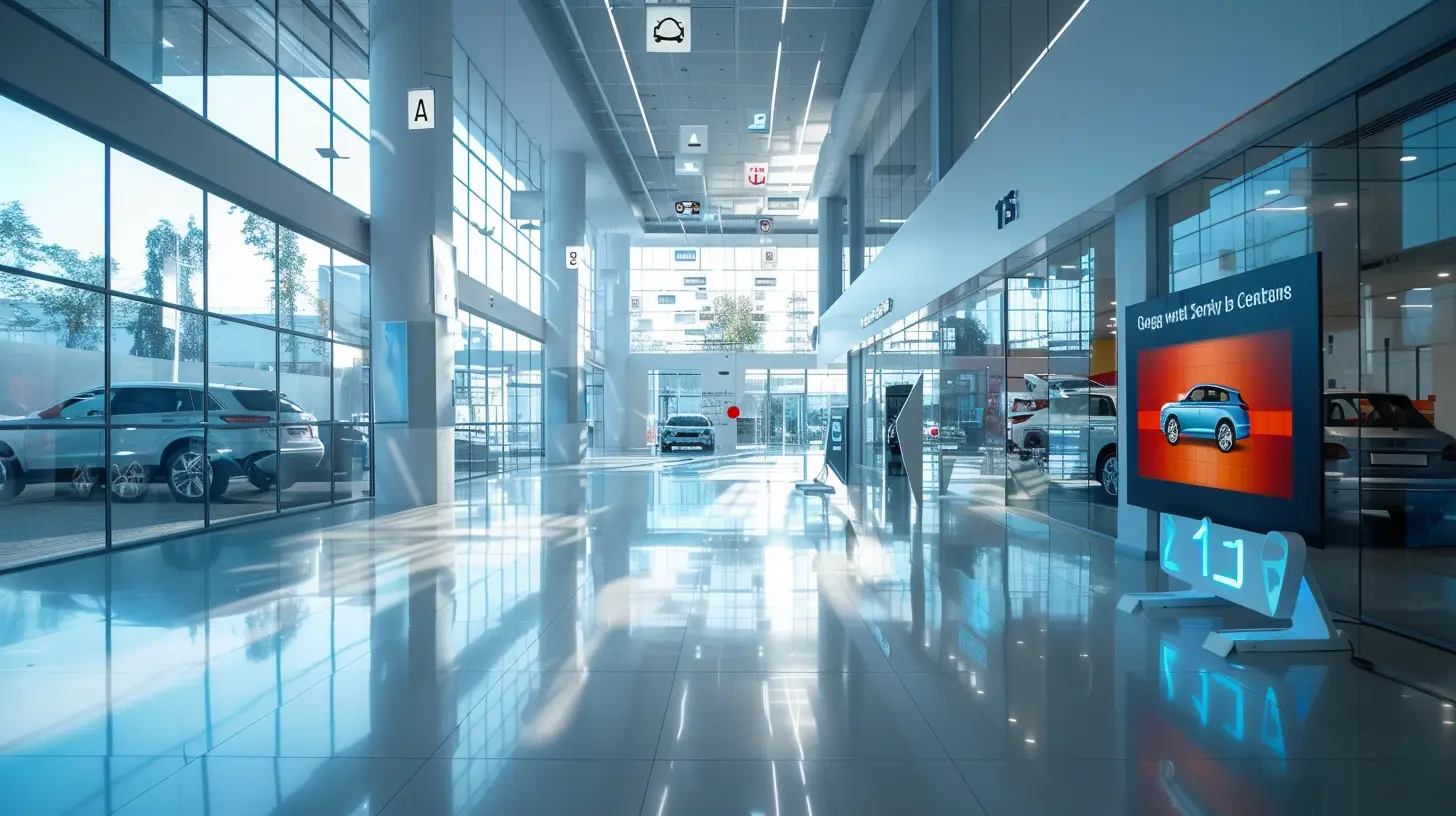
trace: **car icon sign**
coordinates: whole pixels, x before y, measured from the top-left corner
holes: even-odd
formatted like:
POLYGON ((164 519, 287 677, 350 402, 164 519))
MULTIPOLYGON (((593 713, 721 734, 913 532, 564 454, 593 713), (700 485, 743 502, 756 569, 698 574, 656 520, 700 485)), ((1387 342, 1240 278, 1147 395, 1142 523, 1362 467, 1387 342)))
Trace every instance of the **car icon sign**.
POLYGON ((675 18, 669 16, 661 19, 653 28, 653 38, 655 42, 675 42, 681 44, 685 39, 685 30, 681 22, 675 18))

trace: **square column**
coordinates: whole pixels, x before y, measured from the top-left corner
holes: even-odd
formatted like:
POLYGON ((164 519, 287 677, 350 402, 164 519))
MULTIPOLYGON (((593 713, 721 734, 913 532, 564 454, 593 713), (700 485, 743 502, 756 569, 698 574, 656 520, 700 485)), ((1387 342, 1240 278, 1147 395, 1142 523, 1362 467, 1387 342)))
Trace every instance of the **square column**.
MULTIPOLYGON (((371 152, 372 366, 376 498, 380 506, 414 507, 452 501, 454 488, 453 399, 452 383, 454 354, 449 317, 435 314, 432 266, 433 244, 437 237, 448 243, 452 235, 452 0, 374 0, 371 6, 370 67, 372 148, 371 152), (423 88, 434 89, 433 129, 409 129, 408 91, 423 88)), ((453 258, 444 262, 453 271, 453 258)))
POLYGON ((605 298, 605 325, 602 330, 602 344, 605 362, 604 403, 606 447, 614 451, 634 446, 628 439, 628 415, 633 402, 629 383, 628 360, 631 326, 630 303, 630 278, 631 244, 629 235, 613 233, 602 236, 602 257, 597 260, 597 278, 605 298))
MULTIPOLYGON (((587 427, 583 411, 583 381, 584 350, 580 347, 579 272, 567 266, 567 247, 585 245, 585 155, 579 152, 560 151, 551 153, 547 170, 546 199, 542 269, 545 289, 543 296, 546 336, 544 346, 545 370, 545 442, 547 463, 574 464, 582 461, 587 447, 587 427)), ((584 263, 597 264, 599 259, 586 257, 584 263)))
POLYGON ((842 259, 843 255, 845 198, 829 196, 820 198, 818 210, 819 246, 819 315, 823 315, 842 293, 844 288, 842 259))
MULTIPOLYGON (((1160 291, 1157 255, 1157 215, 1156 198, 1146 197, 1125 206, 1116 213, 1114 223, 1115 287, 1119 325, 1125 325, 1125 308, 1157 296, 1160 291)), ((1134 465, 1126 459, 1127 447, 1124 442, 1118 447, 1119 471, 1117 525, 1117 548, 1153 561, 1157 556, 1158 540, 1158 513, 1127 504, 1127 474, 1134 465)), ((1118 435, 1121 440, 1128 440, 1137 432, 1135 402, 1137 396, 1126 392, 1126 378, 1118 376, 1118 435)), ((1118 372, 1128 371, 1126 343, 1118 342, 1117 347, 1118 372)))

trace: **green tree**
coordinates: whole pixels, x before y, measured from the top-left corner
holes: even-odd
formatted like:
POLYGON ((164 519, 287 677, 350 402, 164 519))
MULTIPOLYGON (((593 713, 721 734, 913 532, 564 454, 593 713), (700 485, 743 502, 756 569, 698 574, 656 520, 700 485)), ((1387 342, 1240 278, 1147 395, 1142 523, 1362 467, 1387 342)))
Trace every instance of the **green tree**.
MULTIPOLYGON (((323 334, 327 326, 328 301, 317 296, 307 274, 307 259, 302 249, 299 236, 288 229, 279 227, 266 219, 248 212, 243 225, 244 243, 253 249, 257 256, 274 264, 277 275, 276 287, 269 294, 269 306, 276 311, 279 327, 297 330, 304 328, 296 325, 298 306, 312 305, 319 317, 319 325, 313 330, 323 334)), ((281 339, 285 361, 295 364, 299 361, 300 342, 308 342, 317 354, 322 354, 325 349, 325 340, 302 341, 297 335, 284 334, 281 339)), ((240 208, 232 207, 229 212, 237 212, 240 208)))
MULTIPOLYGON (((36 304, 44 315, 48 327, 57 333, 63 347, 73 349, 100 350, 104 338, 105 298, 100 292, 64 285, 32 285, 27 298, 36 304)), ((42 249, 47 261, 63 276, 70 280, 103 288, 106 280, 106 261, 101 255, 83 256, 75 250, 51 244, 42 249)))
POLYGON ((764 326, 754 308, 754 301, 748 296, 719 295, 713 302, 713 318, 708 327, 725 345, 744 349, 757 347, 760 343, 764 332, 764 326))
POLYGON ((11 201, 0 206, 0 264, 33 271, 36 264, 44 259, 42 233, 29 219, 20 201, 11 201))
MULTIPOLYGON (((186 234, 179 234, 170 220, 162 219, 146 235, 147 267, 142 290, 137 293, 159 300, 164 298, 164 274, 169 261, 176 264, 177 273, 177 302, 188 307, 198 307, 191 283, 194 275, 201 272, 205 250, 205 237, 194 219, 189 219, 186 234)), ((125 314, 113 314, 113 321, 126 326, 133 337, 132 356, 169 360, 173 356, 174 331, 164 325, 164 307, 154 304, 127 304, 122 308, 125 314)), ((183 312, 179 315, 181 334, 180 359, 187 361, 201 361, 205 325, 201 315, 183 312)))

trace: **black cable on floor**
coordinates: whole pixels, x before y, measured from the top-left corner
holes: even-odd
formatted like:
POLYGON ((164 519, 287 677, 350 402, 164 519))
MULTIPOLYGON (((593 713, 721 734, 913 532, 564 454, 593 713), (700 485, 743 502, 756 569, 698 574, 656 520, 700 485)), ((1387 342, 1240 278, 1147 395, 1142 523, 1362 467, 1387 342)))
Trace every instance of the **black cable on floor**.
MULTIPOLYGON (((1456 705, 1456 692, 1415 678, 1402 671, 1384 668, 1373 660, 1356 652, 1352 644, 1351 661, 1355 666, 1376 675, 1449 704, 1456 705)), ((1344 615, 1332 614, 1332 621, 1343 625, 1366 626, 1367 624, 1344 615)))

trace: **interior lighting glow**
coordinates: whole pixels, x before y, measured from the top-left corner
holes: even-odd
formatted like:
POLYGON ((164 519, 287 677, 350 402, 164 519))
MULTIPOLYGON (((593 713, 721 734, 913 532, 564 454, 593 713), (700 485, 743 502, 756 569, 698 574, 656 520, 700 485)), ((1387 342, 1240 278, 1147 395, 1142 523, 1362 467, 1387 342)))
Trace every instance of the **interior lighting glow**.
POLYGON ((1087 6, 1090 0, 1083 0, 1067 21, 1050 41, 994 110, 991 115, 976 133, 972 140, 978 139, 1020 87, 1060 38, 1087 6))
POLYGON ((1400 162, 1407 163, 1417 161, 1417 157, 1413 155, 1404 155, 1400 157, 1400 162))
MULTIPOLYGON (((644 123, 648 122, 645 110, 625 48, 615 16, 611 0, 603 0, 605 5, 614 34, 636 101, 644 123)), ((650 125, 645 129, 654 153, 654 157, 661 158, 650 125)))
POLYGON ((1276 188, 1276 189, 1267 190, 1265 193, 1266 196, 1274 196, 1282 194, 1282 190, 1276 188))
POLYGON ((1348 202, 1340 201, 1333 203, 1335 207, 1341 208, 1349 206, 1348 202))
POLYGON ((769 115, 769 128, 767 134, 767 144, 771 146, 775 121, 776 101, 783 47, 782 39, 780 39, 777 49, 771 98, 771 103, 769 115))

